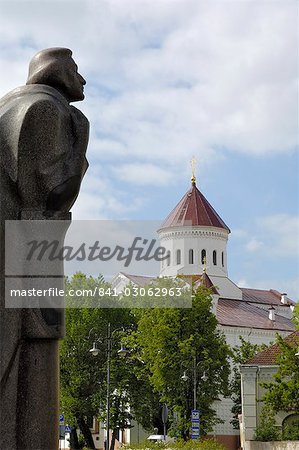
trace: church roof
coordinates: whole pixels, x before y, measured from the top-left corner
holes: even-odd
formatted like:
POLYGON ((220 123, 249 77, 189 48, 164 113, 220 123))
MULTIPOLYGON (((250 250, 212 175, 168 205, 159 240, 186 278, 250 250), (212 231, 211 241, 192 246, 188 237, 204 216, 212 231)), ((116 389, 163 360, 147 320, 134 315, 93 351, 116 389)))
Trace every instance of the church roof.
POLYGON ((230 232, 230 230, 208 201, 196 186, 195 181, 192 184, 191 188, 183 197, 177 205, 168 216, 162 224, 161 229, 164 228, 179 226, 204 226, 220 228, 224 229, 230 232))
POLYGON ((213 294, 220 295, 210 278, 205 271, 201 275, 199 274, 188 275, 182 274, 177 277, 182 279, 195 289, 201 286, 203 286, 209 289, 210 289, 213 294))
POLYGON ((219 295, 219 293, 209 277, 206 272, 202 272, 204 273, 200 276, 200 278, 195 284, 195 286, 203 286, 211 290, 213 294, 219 295))
POLYGON ((268 311, 259 307, 241 300, 236 300, 220 298, 218 301, 217 310, 217 319, 220 324, 224 326, 240 327, 260 329, 264 329, 284 331, 294 331, 294 326, 291 320, 276 313, 275 316, 275 321, 270 320, 268 311))
MULTIPOLYGON (((241 288, 243 295, 242 299, 236 299, 220 297, 218 301, 216 315, 218 321, 220 325, 230 327, 259 329, 292 332, 294 329, 294 325, 290 319, 279 314, 279 309, 276 310, 275 321, 270 320, 268 310, 258 304, 262 305, 265 304, 289 308, 289 305, 283 305, 280 301, 281 294, 274 290, 269 291, 256 289, 241 288)), ((202 285, 211 289, 213 294, 219 295, 219 292, 206 272, 202 274, 184 275, 178 276, 194 287, 202 285)), ((157 280, 157 277, 132 275, 127 273, 121 272, 124 276, 134 284, 138 286, 143 287, 157 280)), ((296 303, 288 299, 291 305, 296 303)))
MULTIPOLYGON (((272 305, 279 305, 284 306, 281 302, 281 296, 282 294, 277 291, 272 289, 268 290, 257 289, 245 288, 241 288, 243 300, 252 303, 260 303, 272 305)), ((294 301, 288 298, 287 299, 287 305, 295 305, 294 301)))
MULTIPOLYGON (((246 361, 246 365, 252 365, 250 364, 259 365, 274 365, 277 363, 277 359, 281 351, 281 349, 278 344, 274 344, 268 348, 263 351, 258 353, 250 359, 246 361)), ((283 340, 288 343, 288 344, 297 348, 299 344, 299 331, 295 331, 289 335, 283 340)))
POLYGON ((123 275, 128 279, 134 284, 138 286, 143 287, 149 284, 153 281, 157 279, 157 277, 151 276, 146 276, 132 275, 127 273, 121 272, 119 272, 123 275))

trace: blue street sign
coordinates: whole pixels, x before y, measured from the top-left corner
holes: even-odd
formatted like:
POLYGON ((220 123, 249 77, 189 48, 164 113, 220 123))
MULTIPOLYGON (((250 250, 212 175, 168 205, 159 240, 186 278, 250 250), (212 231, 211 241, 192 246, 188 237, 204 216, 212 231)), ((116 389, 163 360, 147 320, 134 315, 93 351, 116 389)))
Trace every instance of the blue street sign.
POLYGON ((64 414, 60 414, 59 417, 59 422, 60 424, 64 424, 64 414))
POLYGON ((191 439, 195 440, 200 438, 200 430, 199 423, 193 425, 193 424, 192 422, 191 433, 191 439))
POLYGON ((199 420, 200 411, 198 410, 192 410, 191 413, 191 418, 192 422, 194 420, 199 420))
POLYGON ((65 433, 71 433, 71 429, 72 429, 70 425, 66 425, 65 428, 65 433))

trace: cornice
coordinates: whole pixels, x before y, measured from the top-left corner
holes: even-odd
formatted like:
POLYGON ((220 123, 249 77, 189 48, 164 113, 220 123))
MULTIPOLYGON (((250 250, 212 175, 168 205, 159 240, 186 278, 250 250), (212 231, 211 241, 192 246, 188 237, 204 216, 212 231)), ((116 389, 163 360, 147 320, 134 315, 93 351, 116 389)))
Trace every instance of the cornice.
POLYGON ((259 336, 264 336, 275 337, 275 336, 278 332, 283 333, 289 334, 293 331, 282 330, 258 328, 254 328, 236 327, 229 326, 218 324, 218 326, 225 334, 238 335, 242 335, 250 336, 254 335, 259 336))
POLYGON ((165 239, 165 240, 174 239, 178 239, 194 237, 209 238, 218 239, 226 241, 228 240, 228 232, 224 230, 217 228, 203 228, 187 227, 182 228, 176 228, 172 230, 171 229, 165 230, 160 230, 159 235, 160 240, 165 239))

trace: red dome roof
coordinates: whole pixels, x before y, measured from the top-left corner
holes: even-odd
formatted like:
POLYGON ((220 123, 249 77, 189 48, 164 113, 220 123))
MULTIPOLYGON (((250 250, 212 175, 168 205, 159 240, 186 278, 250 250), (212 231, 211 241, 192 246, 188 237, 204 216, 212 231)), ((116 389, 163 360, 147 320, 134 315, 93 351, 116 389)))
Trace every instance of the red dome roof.
POLYGON ((179 226, 204 226, 221 228, 230 232, 230 230, 207 200, 196 186, 194 181, 191 188, 183 197, 177 205, 164 221, 160 229, 165 228, 179 226))

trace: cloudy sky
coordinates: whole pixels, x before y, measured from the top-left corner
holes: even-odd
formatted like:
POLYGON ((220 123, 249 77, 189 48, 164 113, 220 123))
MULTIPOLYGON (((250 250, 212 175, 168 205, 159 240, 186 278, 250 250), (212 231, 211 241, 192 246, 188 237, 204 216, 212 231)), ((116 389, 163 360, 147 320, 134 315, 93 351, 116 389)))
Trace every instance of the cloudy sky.
POLYGON ((163 219, 190 186, 190 161, 193 155, 197 158, 197 185, 232 230, 229 247, 229 276, 243 286, 285 291, 295 299, 299 298, 298 238, 299 234, 298 201, 298 9, 297 0, 213 0, 208 2, 197 0, 161 0, 13 1, 0 1, 0 37, 1 47, 0 95, 24 83, 27 76, 28 61, 39 50, 47 47, 62 46, 71 48, 83 76, 87 79, 86 100, 77 106, 88 116, 91 126, 91 135, 88 153, 90 167, 83 183, 81 193, 73 212, 75 219, 163 219))

